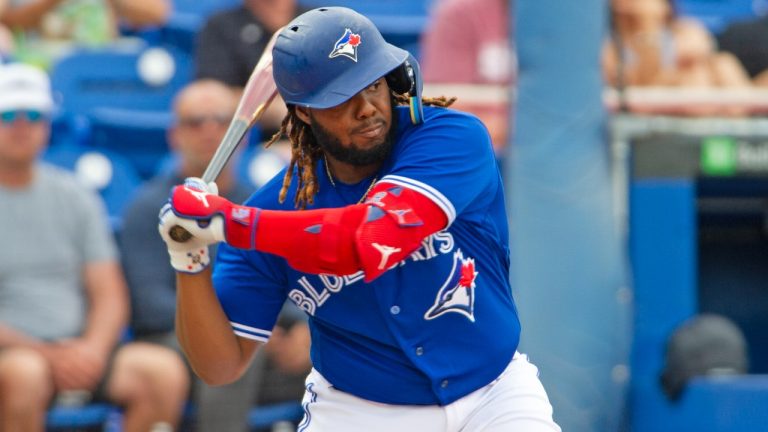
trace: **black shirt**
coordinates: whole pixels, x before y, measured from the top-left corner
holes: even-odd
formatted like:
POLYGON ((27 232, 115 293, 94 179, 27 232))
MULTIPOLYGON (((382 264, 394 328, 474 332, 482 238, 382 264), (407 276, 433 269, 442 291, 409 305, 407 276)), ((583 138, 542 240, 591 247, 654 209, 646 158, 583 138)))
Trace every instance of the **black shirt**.
POLYGON ((754 77, 768 68, 768 16, 758 19, 730 24, 718 37, 718 42, 720 50, 732 53, 739 59, 751 77, 754 77))
POLYGON ((212 15, 205 24, 198 36, 196 44, 195 61, 195 75, 196 79, 209 78, 221 81, 229 85, 241 87, 245 86, 252 71, 262 54, 272 34, 261 23, 244 5, 212 15))

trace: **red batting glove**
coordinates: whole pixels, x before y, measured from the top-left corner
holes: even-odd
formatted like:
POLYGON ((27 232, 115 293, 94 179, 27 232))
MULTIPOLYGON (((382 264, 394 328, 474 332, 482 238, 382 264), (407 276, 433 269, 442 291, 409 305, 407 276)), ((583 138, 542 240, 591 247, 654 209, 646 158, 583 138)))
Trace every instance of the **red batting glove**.
MULTIPOLYGON (((223 236, 228 244, 241 249, 255 249, 255 238, 259 209, 235 204, 213 193, 209 193, 205 184, 200 180, 195 178, 185 179, 185 185, 174 187, 171 193, 170 202, 174 214, 181 218, 196 220, 201 228, 209 225, 210 221, 216 217, 221 217, 224 221, 223 227, 224 231, 223 236)), ((212 238, 221 238, 220 233, 211 233, 212 238)))

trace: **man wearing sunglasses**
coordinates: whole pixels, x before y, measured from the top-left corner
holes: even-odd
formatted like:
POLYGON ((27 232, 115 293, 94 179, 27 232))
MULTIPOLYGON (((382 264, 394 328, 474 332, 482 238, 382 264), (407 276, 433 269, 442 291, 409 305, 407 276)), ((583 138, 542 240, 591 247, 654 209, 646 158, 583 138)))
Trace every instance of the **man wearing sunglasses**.
POLYGON ((166 348, 142 343, 119 343, 127 323, 128 313, 127 291, 103 204, 95 193, 80 186, 71 173, 39 162, 38 158, 48 142, 53 105, 48 77, 41 71, 25 64, 0 65, 0 224, 0 422, 0 431, 43 431, 46 410, 57 397, 79 395, 99 400, 107 400, 124 407, 123 431, 167 430, 178 424, 188 387, 188 376, 179 355, 166 348))
MULTIPOLYGON (((167 134, 168 142, 173 152, 173 169, 163 171, 142 186, 126 209, 121 234, 121 255, 132 300, 132 312, 131 327, 136 338, 172 346, 176 344, 174 330, 175 300, 175 272, 166 264, 164 243, 156 234, 156 207, 167 201, 167 190, 181 179, 191 175, 196 176, 201 175, 217 148, 233 116, 237 100, 232 90, 222 83, 212 80, 202 80, 191 83, 178 93, 172 103, 174 122, 167 134)), ((234 201, 241 202, 251 194, 251 188, 238 182, 232 170, 226 168, 218 178, 222 193, 234 201)))
MULTIPOLYGON (((175 272, 167 263, 167 252, 156 226, 157 208, 167 201, 167 190, 187 177, 201 175, 218 147, 234 114, 237 102, 236 94, 230 87, 216 80, 203 79, 190 83, 175 96, 172 107, 175 120, 167 136, 175 158, 174 169, 159 174, 142 187, 124 214, 121 240, 121 253, 132 300, 132 316, 131 325, 134 336, 139 340, 180 349, 174 331, 176 295, 175 272)), ((195 430, 225 432, 246 430, 247 415, 257 397, 258 383, 263 381, 256 363, 240 381, 224 387, 211 388, 199 380, 195 380, 192 398, 196 406, 195 430)), ((252 192, 252 187, 238 181, 233 169, 235 164, 229 164, 217 179, 220 192, 234 202, 244 202, 252 192)), ((295 401, 300 401, 303 390, 303 369, 299 374, 298 387, 293 385, 295 401)), ((276 373, 271 376, 273 381, 288 383, 276 373)), ((303 349, 304 363, 309 364, 307 349, 303 349)), ((291 385, 286 385, 286 393, 290 394, 291 385)))

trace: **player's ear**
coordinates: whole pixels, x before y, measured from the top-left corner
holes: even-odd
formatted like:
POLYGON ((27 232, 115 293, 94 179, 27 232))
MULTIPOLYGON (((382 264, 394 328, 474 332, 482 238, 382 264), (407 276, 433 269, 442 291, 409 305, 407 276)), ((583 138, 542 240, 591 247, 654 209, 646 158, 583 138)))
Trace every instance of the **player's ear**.
POLYGON ((297 106, 295 106, 295 112, 297 117, 303 122, 308 125, 311 123, 309 111, 309 108, 305 107, 297 106))

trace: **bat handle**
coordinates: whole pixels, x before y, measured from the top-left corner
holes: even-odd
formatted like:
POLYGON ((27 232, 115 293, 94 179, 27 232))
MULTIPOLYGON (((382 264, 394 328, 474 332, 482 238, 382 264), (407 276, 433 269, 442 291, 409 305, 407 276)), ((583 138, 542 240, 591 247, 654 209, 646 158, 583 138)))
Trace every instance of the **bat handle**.
POLYGON ((180 225, 173 225, 169 230, 169 236, 175 241, 180 243, 184 243, 188 241, 192 238, 192 234, 180 225))
POLYGON ((250 126, 248 120, 236 115, 232 120, 220 144, 202 175, 201 179, 206 185, 211 182, 215 181, 232 155, 239 144, 243 139, 247 133, 250 126))

